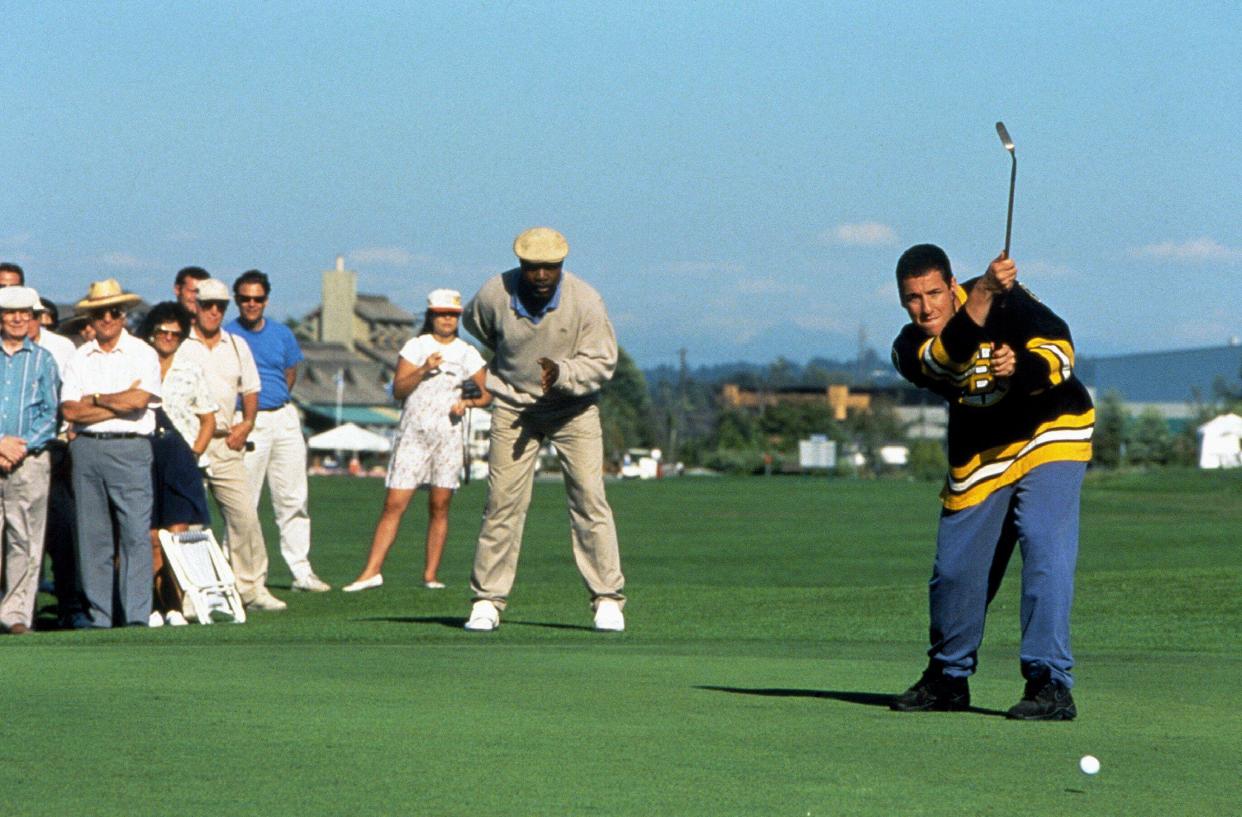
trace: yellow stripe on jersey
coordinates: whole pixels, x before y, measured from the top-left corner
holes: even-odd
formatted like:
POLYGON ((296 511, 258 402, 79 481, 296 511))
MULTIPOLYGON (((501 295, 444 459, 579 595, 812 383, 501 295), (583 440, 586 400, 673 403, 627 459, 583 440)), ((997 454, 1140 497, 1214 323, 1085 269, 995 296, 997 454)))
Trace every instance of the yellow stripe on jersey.
POLYGON ((930 338, 919 347, 920 368, 923 374, 930 378, 951 383, 960 388, 965 389, 972 375, 976 373, 977 368, 980 364, 980 358, 990 356, 991 346, 987 344, 985 352, 982 346, 968 361, 956 362, 949 358, 939 337, 930 338))
POLYGON ((1063 415, 1039 426, 1031 439, 988 450, 973 458, 963 466, 952 468, 941 496, 944 507, 949 510, 960 510, 980 503, 995 490, 1013 484, 1039 465, 1057 461, 1073 461, 1086 462, 1091 459, 1091 439, 1094 421, 1094 409, 1079 415, 1063 415))
POLYGON ((1071 376, 1074 364, 1074 351, 1072 346, 1067 340, 1059 339, 1049 339, 1036 337, 1027 342, 1026 348, 1044 360, 1049 368, 1049 379, 1051 386, 1059 385, 1071 376))

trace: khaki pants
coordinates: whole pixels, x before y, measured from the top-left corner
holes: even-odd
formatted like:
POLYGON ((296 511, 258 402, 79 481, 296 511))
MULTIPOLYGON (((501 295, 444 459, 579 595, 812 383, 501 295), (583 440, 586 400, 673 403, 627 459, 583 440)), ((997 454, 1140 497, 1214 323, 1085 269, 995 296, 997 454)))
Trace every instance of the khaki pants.
POLYGON ((555 446, 563 473, 569 508, 574 559, 595 604, 603 597, 625 602, 617 538, 612 513, 606 499, 603 480, 603 445, 598 409, 595 405, 553 411, 528 409, 522 412, 498 402, 494 404, 490 438, 488 492, 485 514, 477 545, 471 584, 475 600, 487 599, 503 610, 514 581, 527 510, 531 499, 534 470, 539 449, 546 439, 555 446))
POLYGON ((268 556, 241 451, 234 451, 227 446, 225 437, 216 437, 210 443, 206 451, 210 462, 207 479, 208 488, 223 514, 226 523, 229 560, 235 576, 237 589, 244 602, 249 602, 265 587, 268 570, 268 556))
POLYGON ((7 628, 19 623, 28 627, 32 626, 42 562, 45 523, 49 490, 50 464, 48 451, 44 451, 25 458, 13 472, 0 476, 0 534, 3 538, 3 597, 0 603, 0 624, 7 628))

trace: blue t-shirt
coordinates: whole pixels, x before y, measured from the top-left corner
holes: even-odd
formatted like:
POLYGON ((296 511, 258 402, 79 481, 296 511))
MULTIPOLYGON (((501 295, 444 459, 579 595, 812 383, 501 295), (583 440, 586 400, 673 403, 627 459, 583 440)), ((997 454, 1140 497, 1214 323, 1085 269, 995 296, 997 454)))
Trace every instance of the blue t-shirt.
POLYGON ((291 330, 281 323, 265 318, 260 331, 252 331, 243 326, 239 320, 235 319, 227 325, 226 330, 244 339, 251 349, 260 377, 259 410, 269 410, 279 408, 291 399, 285 376, 285 370, 298 364, 304 358, 296 339, 291 330))

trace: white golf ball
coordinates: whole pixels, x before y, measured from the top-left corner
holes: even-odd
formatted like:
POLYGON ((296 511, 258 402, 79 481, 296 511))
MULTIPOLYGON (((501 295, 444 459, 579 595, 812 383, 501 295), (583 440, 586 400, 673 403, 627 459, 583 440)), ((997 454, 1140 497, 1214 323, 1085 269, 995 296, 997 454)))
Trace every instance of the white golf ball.
POLYGON ((1099 759, 1092 755, 1083 755, 1079 762, 1080 771, 1088 775, 1095 775, 1100 771, 1101 765, 1099 759))

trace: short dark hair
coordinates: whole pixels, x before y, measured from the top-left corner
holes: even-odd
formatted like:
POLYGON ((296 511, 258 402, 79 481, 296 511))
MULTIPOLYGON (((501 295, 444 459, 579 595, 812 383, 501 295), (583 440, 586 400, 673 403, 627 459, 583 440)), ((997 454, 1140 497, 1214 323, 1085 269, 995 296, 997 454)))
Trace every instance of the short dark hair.
MULTIPOLYGON (((433 320, 436 314, 456 314, 460 318, 460 313, 450 312, 442 310, 433 310, 429 309, 425 311, 423 324, 418 333, 419 335, 430 334, 434 332, 433 320)), ((460 320, 454 333, 455 337, 460 335, 460 320)))
POLYGON ((234 281, 233 288, 234 294, 237 295, 241 286, 249 284, 258 284, 262 286, 265 295, 270 294, 271 285, 268 276, 264 273, 256 269, 252 269, 245 272, 234 281))
POLYGON ((21 285, 25 286, 25 277, 23 268, 16 263, 8 262, 0 262, 0 272, 12 272, 17 274, 21 285))
POLYGON ((201 281, 210 278, 210 274, 203 268, 196 266, 187 266, 178 271, 175 280, 177 286, 185 285, 186 279, 191 278, 201 281))
POLYGON ((45 297, 40 297, 40 302, 43 307, 43 311, 47 312, 51 317, 52 321, 51 328, 55 329, 59 322, 59 310, 55 303, 51 300, 45 297))
POLYGON ((142 322, 138 335, 145 340, 150 340, 156 327, 168 321, 175 321, 179 325, 183 338, 188 337, 190 331, 191 321, 190 313, 177 301, 165 301, 156 304, 150 309, 142 322))
POLYGON ((896 275, 898 286, 906 279, 921 276, 933 270, 940 270, 946 284, 950 282, 953 274, 948 256, 940 247, 932 244, 919 244, 911 247, 902 254, 898 261, 896 269, 896 275))

